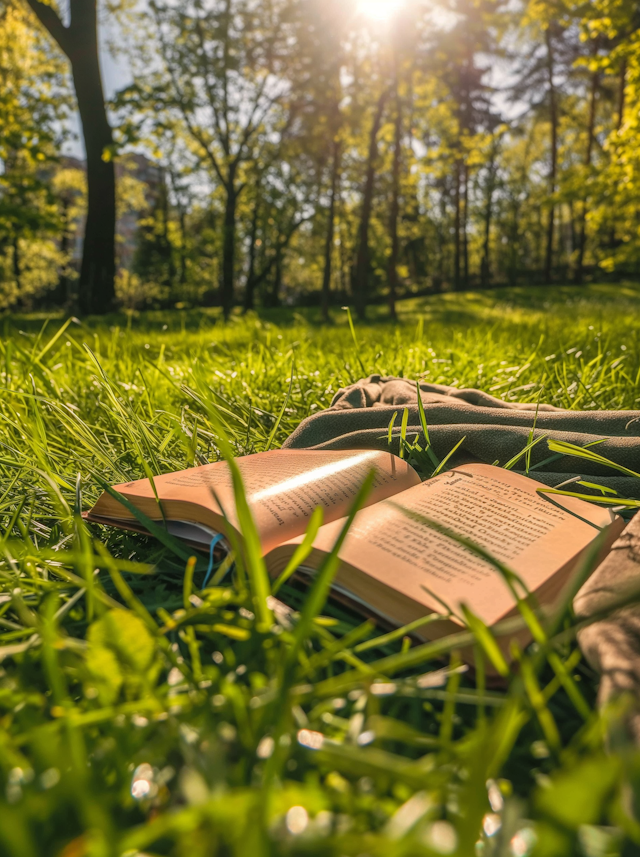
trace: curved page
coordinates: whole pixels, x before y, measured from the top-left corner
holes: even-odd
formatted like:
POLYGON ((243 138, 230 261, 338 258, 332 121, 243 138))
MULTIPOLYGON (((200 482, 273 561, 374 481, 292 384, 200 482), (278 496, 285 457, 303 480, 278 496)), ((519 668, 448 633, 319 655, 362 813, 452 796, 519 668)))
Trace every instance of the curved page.
MULTIPOLYGON (((406 462, 389 453, 374 451, 335 451, 275 450, 237 459, 251 509, 257 525, 264 553, 284 542, 305 532, 310 517, 316 505, 323 507, 326 522, 334 521, 346 515, 361 484, 372 469, 377 473, 366 505, 376 503, 420 483, 418 475, 406 462)), ((219 530, 224 527, 223 510, 232 526, 238 528, 230 471, 225 461, 155 477, 154 483, 166 520, 198 523, 219 530)), ((150 480, 144 479, 116 486, 116 490, 151 519, 163 520, 150 480)), ((134 520, 134 516, 114 498, 105 492, 100 498, 87 517, 103 523, 109 518, 115 523, 134 520)))
MULTIPOLYGON (((443 603, 456 614, 463 602, 489 626, 508 615, 514 607, 514 599, 500 573, 491 564, 451 538, 436 531, 418 518, 427 518, 474 542, 515 571, 529 592, 538 594, 544 603, 554 599, 580 555, 602 531, 613 523, 609 511, 573 498, 542 494, 537 490, 545 487, 532 479, 489 465, 467 465, 446 473, 358 513, 340 552, 341 566, 335 582, 380 613, 401 625, 429 612, 444 612, 443 603)), ((305 565, 316 568, 335 542, 343 523, 338 521, 322 527, 314 543, 315 550, 305 565)), ((301 539, 276 549, 266 560, 270 573, 277 574, 301 539)), ((611 538, 620 531, 624 523, 618 517, 611 527, 611 538)))

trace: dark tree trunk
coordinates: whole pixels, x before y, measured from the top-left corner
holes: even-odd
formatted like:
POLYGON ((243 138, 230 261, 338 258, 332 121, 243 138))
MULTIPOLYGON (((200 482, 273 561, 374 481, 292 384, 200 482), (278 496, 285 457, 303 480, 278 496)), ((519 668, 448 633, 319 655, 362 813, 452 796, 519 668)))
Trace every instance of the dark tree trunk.
POLYGON ((486 289, 491 281, 491 271, 490 244, 491 228, 493 212, 493 197, 495 189, 495 159, 493 153, 488 169, 486 202, 484 216, 484 228, 483 249, 481 265, 481 286, 486 289))
MULTIPOLYGON (((618 87, 618 97, 617 112, 616 131, 620 131, 624 119, 626 95, 627 75, 627 63, 626 58, 623 58, 621 63, 618 87)), ((616 244, 616 229, 615 212, 612 212, 613 222, 610 230, 609 241, 610 247, 614 248, 616 244)))
POLYGON ((76 24, 80 32, 77 37, 81 42, 71 56, 74 83, 85 142, 87 165, 88 202, 79 285, 79 302, 82 312, 105 313, 112 309, 115 301, 115 225, 116 215, 114 163, 112 157, 113 138, 106 114, 98 56, 95 4, 86 1, 82 4, 75 2, 80 8, 91 7, 88 14, 84 11, 82 24, 76 24))
POLYGON ((87 167, 88 202, 79 285, 79 305, 82 312, 102 314, 113 309, 115 298, 115 225, 116 215, 114 163, 112 159, 113 138, 107 118, 98 61, 95 14, 93 20, 86 21, 82 28, 86 41, 71 57, 73 76, 86 151, 87 167))
POLYGON ((22 300, 22 267, 19 243, 19 235, 14 233, 12 245, 12 263, 14 279, 18 293, 19 300, 22 300))
POLYGON ((186 212, 180 207, 179 218, 181 239, 180 258, 179 283, 182 287, 186 282, 187 259, 186 244, 186 212))
POLYGON ((222 270, 221 293, 221 303, 225 319, 228 318, 233 308, 234 300, 235 245, 237 195, 234 176, 232 172, 229 177, 229 183, 226 189, 227 193, 225 207, 223 229, 222 270))
POLYGON ((462 242, 463 264, 463 285, 464 289, 469 289, 469 264, 468 241, 468 212, 469 190, 469 165, 465 163, 463 172, 464 176, 464 191, 462 221, 462 242))
POLYGON ((454 290, 459 291, 461 287, 461 242, 460 238, 461 222, 461 195, 460 191, 461 173, 461 165, 459 160, 456 159, 454 177, 455 181, 454 196, 455 209, 454 226, 454 290))
POLYGON ((253 286, 254 290, 268 277, 272 269, 275 268, 274 276, 271 288, 271 294, 267 296, 266 304, 270 306, 275 306, 279 305, 283 269, 282 271, 284 253, 297 229, 310 218, 303 218, 290 224, 287 232, 284 235, 280 230, 278 235, 275 252, 260 272, 254 274, 253 286))
MULTIPOLYGON (((69 201, 67 197, 63 197, 60 201, 61 205, 61 215, 62 229, 60 243, 60 251, 64 259, 69 251, 70 240, 69 227, 69 201)), ((65 305, 69 299, 69 278, 67 273, 68 269, 68 262, 65 260, 59 274, 55 297, 58 303, 65 305)))
POLYGON ((400 95, 398 81, 396 76, 396 90, 395 105, 396 111, 394 129, 394 143, 392 173, 392 193, 390 211, 390 228, 391 250, 389 261, 389 311, 392 319, 396 319, 396 301, 398 285, 399 243, 398 229, 399 210, 402 133, 402 100, 400 95))
POLYGON ((447 220, 447 212, 448 194, 444 185, 440 194, 439 205, 439 224, 436 220, 437 256, 436 273, 433 278, 433 290, 438 293, 442 290, 445 277, 445 253, 448 243, 445 239, 444 232, 444 225, 447 220))
POLYGON ((564 219, 565 209, 564 205, 560 204, 557 209, 556 228, 557 243, 556 256, 556 271, 560 268, 560 275, 562 279, 565 275, 562 272, 563 260, 563 256, 566 249, 566 233, 564 219))
POLYGON ((323 277, 321 301, 322 315, 325 321, 329 321, 329 309, 332 269, 334 234, 336 200, 341 156, 339 139, 334 139, 331 175, 331 184, 325 244, 323 277))
POLYGON ((254 295, 256 282, 255 271, 255 258, 257 234, 259 215, 259 207, 256 200, 254 207, 251 224, 249 255, 249 264, 245 288, 244 303, 244 312, 251 311, 254 307, 254 295))
POLYGON ((357 315, 362 321, 366 316, 366 311, 368 295, 369 261, 369 250, 368 239, 374 192, 376 162, 378 154, 378 145, 377 138, 380 128, 387 94, 386 90, 379 97, 370 133, 366 175, 364 188, 361 219, 358 234, 358 243, 353 282, 353 288, 357 315))
POLYGON ((554 60, 552 38, 550 30, 548 27, 545 34, 547 50, 547 63, 549 94, 549 106, 551 137, 551 161, 549 177, 549 184, 550 202, 547 229, 545 258, 543 275, 545 283, 550 283, 552 279, 555 221, 555 207, 553 199, 556 190, 557 172, 557 147, 558 117, 556 91, 554 80, 554 60))
POLYGON ((510 236, 508 255, 508 281, 511 286, 516 285, 518 274, 518 250, 520 241, 519 226, 519 206, 515 202, 512 209, 512 216, 509 230, 510 236))
MULTIPOLYGON (((345 250, 346 245, 345 238, 348 231, 345 227, 344 220, 345 214, 341 207, 339 218, 338 232, 340 244, 339 245, 340 279, 340 288, 345 297, 349 289, 349 277, 350 261, 345 250)), ((340 190, 338 190, 338 195, 340 199, 340 190)))
POLYGON ((271 306, 276 307, 280 305, 280 297, 282 281, 282 247, 279 243, 276 252, 274 272, 271 299, 271 306))
POLYGON ((107 117, 99 61, 96 0, 69 0, 70 25, 65 28, 53 6, 38 0, 28 0, 30 7, 70 61, 85 145, 87 164, 88 202, 79 285, 79 306, 83 312, 104 313, 113 308, 115 300, 115 172, 113 158, 113 138, 107 117))
POLYGON ((569 239, 570 255, 573 255, 576 251, 578 247, 578 243, 576 221, 574 210, 574 204, 572 199, 568 200, 569 218, 569 239))
MULTIPOLYGON (((591 79, 588 125, 587 132, 587 144, 585 154, 585 165, 587 174, 591 166, 593 146, 595 135, 595 126, 597 107, 597 98, 599 83, 599 71, 593 71, 591 79)), ((576 284, 581 284, 583 280, 583 269, 586 244, 586 222, 588 207, 588 202, 585 194, 580 211, 578 237, 578 252, 576 264, 575 279, 576 284)), ((594 44, 594 52, 596 47, 594 44)))
POLYGON ((160 204, 163 220, 162 227, 163 249, 167 256, 167 265, 166 284, 170 290, 173 288, 176 275, 173 247, 170 240, 169 233, 169 220, 170 216, 169 209, 169 197, 166 179, 164 170, 161 168, 160 175, 160 204))

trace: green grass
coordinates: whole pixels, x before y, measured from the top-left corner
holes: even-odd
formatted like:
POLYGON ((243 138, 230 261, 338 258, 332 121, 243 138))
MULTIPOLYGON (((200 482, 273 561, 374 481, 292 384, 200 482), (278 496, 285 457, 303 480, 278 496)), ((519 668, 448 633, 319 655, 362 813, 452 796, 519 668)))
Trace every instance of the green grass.
MULTIPOLYGON (((335 311, 335 324, 323 328, 314 312, 280 311, 222 323, 215 311, 159 313, 79 323, 30 317, 5 319, 0 349, 0 854, 20 856, 339 854, 343 855, 614 855, 624 840, 640 842, 640 827, 628 814, 626 794, 637 785, 640 768, 628 746, 607 756, 604 736, 620 711, 594 712, 597 683, 572 641, 570 616, 562 621, 563 642, 548 646, 540 626, 540 644, 499 687, 457 671, 456 640, 412 648, 404 635, 374 641, 377 633, 341 608, 285 584, 278 594, 301 612, 299 621, 256 610, 255 594, 266 584, 249 550, 235 577, 200 591, 206 564, 202 559, 185 575, 185 553, 179 546, 83 524, 78 514, 96 499, 102 486, 214 460, 221 454, 220 424, 238 456, 280 444, 305 416, 328 406, 335 392, 367 371, 481 388, 509 400, 536 401, 583 409, 640 407, 640 288, 630 285, 505 291, 404 301, 397 326, 377 311, 351 334, 345 313, 335 311)), ((480 649, 485 629, 472 626, 480 649)))

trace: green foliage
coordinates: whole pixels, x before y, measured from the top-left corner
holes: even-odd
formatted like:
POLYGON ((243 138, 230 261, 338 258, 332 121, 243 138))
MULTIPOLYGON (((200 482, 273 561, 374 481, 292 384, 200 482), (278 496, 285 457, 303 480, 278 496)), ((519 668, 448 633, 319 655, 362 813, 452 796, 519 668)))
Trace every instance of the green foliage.
POLYGON ((640 372, 637 288, 590 287, 578 301, 572 289, 452 296, 400 304, 399 326, 380 321, 351 331, 344 312, 331 327, 318 327, 313 314, 274 313, 221 323, 217 312, 149 313, 86 323, 7 318, 0 346, 3 395, 0 401, 0 517, 0 816, 0 853, 15 857, 219 854, 452 855, 614 855, 640 841, 640 829, 628 810, 640 770, 635 752, 623 743, 605 754, 606 733, 617 736, 625 706, 595 713, 595 677, 581 661, 569 620, 549 624, 524 607, 514 623, 529 623, 540 648, 522 654, 501 685, 488 678, 490 658, 505 671, 488 631, 469 614, 469 628, 435 643, 411 645, 413 625, 386 635, 324 597, 334 569, 329 561, 310 596, 282 576, 277 594, 294 612, 264 599, 270 587, 250 538, 232 577, 219 570, 202 590, 207 561, 187 562, 184 546, 82 523, 76 512, 92 502, 105 482, 118 482, 280 444, 302 417, 328 405, 335 391, 365 370, 485 388, 505 397, 580 407, 637 408, 640 372), (456 649, 477 645, 476 681, 462 671, 456 649))
POLYGON ((49 290, 58 281, 58 271, 70 261, 68 255, 56 240, 63 227, 58 190, 53 180, 61 144, 66 136, 64 125, 69 113, 68 83, 62 64, 44 38, 33 26, 23 8, 19 4, 0 2, 0 309, 21 302, 27 307, 32 298, 49 290))

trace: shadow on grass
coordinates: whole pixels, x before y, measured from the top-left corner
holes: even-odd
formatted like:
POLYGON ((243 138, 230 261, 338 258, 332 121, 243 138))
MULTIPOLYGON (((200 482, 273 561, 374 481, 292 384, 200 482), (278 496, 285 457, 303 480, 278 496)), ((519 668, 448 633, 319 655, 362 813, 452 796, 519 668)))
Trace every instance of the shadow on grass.
MULTIPOLYGON (((366 321, 354 320, 358 327, 405 325, 415 324, 421 315, 428 324, 464 326, 484 317, 494 321, 509 311, 518 310, 526 314, 571 314, 577 304, 585 302, 592 310, 599 303, 605 311, 640 311, 640 283, 627 282, 619 284, 592 284, 581 287, 566 285, 497 288, 484 291, 454 292, 404 299, 397 303, 398 319, 391 318, 385 303, 369 306, 366 321)), ((91 330, 116 328, 140 332, 198 333, 225 324, 219 307, 199 307, 187 309, 153 309, 136 312, 115 312, 102 316, 88 316, 72 323, 71 330, 79 324, 91 330)), ((307 326, 320 327, 325 326, 320 307, 281 307, 277 308, 261 308, 244 316, 238 308, 227 323, 231 326, 248 321, 285 327, 307 326)), ((38 334, 46 323, 48 330, 54 331, 71 316, 63 311, 6 314, 0 323, 3 338, 21 333, 38 334)), ((348 324, 346 313, 338 306, 331 308, 329 325, 344 326, 348 324)))

